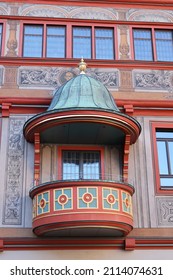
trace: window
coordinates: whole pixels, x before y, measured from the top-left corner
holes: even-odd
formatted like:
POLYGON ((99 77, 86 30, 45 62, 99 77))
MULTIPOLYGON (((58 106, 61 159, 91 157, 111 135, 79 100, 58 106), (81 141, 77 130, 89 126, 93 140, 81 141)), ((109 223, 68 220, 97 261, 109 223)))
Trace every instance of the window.
POLYGON ((63 180, 74 179, 78 179, 76 180, 83 179, 99 179, 100 177, 100 152, 98 151, 71 151, 66 150, 68 151, 63 151, 62 159, 63 161, 62 172, 62 176, 63 180))
POLYGON ((135 29, 133 30, 134 42, 134 47, 135 59, 138 60, 149 60, 149 61, 153 60, 152 47, 151 34, 151 30, 147 29, 135 29))
POLYGON ((156 30, 155 33, 156 44, 157 60, 160 61, 173 61, 173 32, 169 30, 156 30))
POLYGON ((73 57, 76 58, 80 58, 82 57, 87 58, 91 58, 91 28, 89 27, 73 27, 73 57))
POLYGON ((2 29, 2 24, 0 24, 0 53, 1 55, 2 43, 2 31, 3 27, 2 29))
POLYGON ((21 55, 25 57, 35 57, 39 58, 43 57, 54 58, 63 58, 67 57, 72 58, 98 59, 115 59, 115 43, 114 34, 115 28, 96 26, 79 26, 74 23, 70 23, 62 25, 55 25, 49 24, 43 23, 45 24, 24 24, 23 29, 23 50, 21 55))
POLYGON ((23 52, 23 56, 26 57, 54 57, 61 58, 65 57, 65 27, 63 26, 52 26, 47 25, 45 30, 45 25, 24 25, 24 33, 23 52))
POLYGON ((157 148, 158 156, 159 169, 160 177, 160 184, 161 188, 173 188, 173 129, 172 131, 166 130, 158 130, 157 128, 156 133, 157 148))
POLYGON ((95 31, 95 35, 96 55, 96 59, 114 59, 114 46, 113 42, 114 40, 113 33, 113 29, 109 28, 96 28, 95 31))
POLYGON ((63 26, 47 26, 47 36, 46 53, 46 57, 54 57, 61 58, 65 57, 65 27, 63 26))
POLYGON ((140 60, 153 61, 151 60, 160 61, 173 61, 173 31, 171 30, 148 28, 149 29, 144 28, 142 29, 137 28, 133 29, 134 51, 134 56, 135 60, 140 60))
POLYGON ((42 57, 43 47, 43 26, 39 25, 27 25, 25 26, 24 27, 24 39, 23 56, 26 57, 42 57))

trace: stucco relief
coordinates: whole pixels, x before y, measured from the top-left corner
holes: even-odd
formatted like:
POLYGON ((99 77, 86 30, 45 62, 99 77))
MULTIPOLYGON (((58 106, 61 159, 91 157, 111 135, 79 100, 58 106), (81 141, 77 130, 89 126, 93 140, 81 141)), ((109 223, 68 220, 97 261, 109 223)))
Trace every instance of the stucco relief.
MULTIPOLYGON (((19 76, 18 81, 19 87, 33 87, 37 88, 43 87, 52 88, 56 88, 60 86, 67 81, 72 78, 79 74, 79 72, 78 68, 56 68, 54 67, 50 68, 46 67, 38 68, 34 67, 32 68, 22 67, 19 69, 18 78, 19 76)), ((95 69, 91 69, 93 70, 88 69, 86 74, 98 80, 103 83, 103 84, 109 88, 117 88, 119 84, 118 80, 119 76, 117 70, 111 71, 102 71, 95 69)))
POLYGON ((25 5, 21 7, 19 11, 20 15, 25 16, 47 17, 62 18, 73 18, 92 19, 96 19, 113 20, 117 19, 117 11, 114 9, 109 8, 105 9, 94 7, 86 7, 70 6, 68 7, 60 6, 40 5, 25 5))
POLYGON ((163 198, 163 197, 161 198, 157 198, 157 205, 158 219, 158 226, 168 226, 173 227, 173 198, 167 197, 168 198, 163 198))
POLYGON ((23 118, 18 119, 14 118, 10 118, 9 134, 8 149, 7 154, 8 152, 7 167, 7 174, 5 194, 4 200, 3 223, 5 225, 20 225, 22 222, 22 203, 23 181, 23 174, 24 144, 23 135, 22 130, 23 132, 23 126, 26 120, 23 118))
POLYGON ((173 11, 169 11, 165 10, 166 11, 160 11, 156 10, 156 11, 151 10, 147 10, 141 9, 143 10, 130 9, 127 13, 127 20, 130 21, 134 21, 157 22, 173 22, 173 11))
POLYGON ((133 71, 133 78, 134 88, 144 90, 161 90, 170 91, 173 85, 173 72, 171 71, 163 71, 159 70, 157 71, 151 70, 153 71, 143 71, 139 72, 137 71, 133 71))

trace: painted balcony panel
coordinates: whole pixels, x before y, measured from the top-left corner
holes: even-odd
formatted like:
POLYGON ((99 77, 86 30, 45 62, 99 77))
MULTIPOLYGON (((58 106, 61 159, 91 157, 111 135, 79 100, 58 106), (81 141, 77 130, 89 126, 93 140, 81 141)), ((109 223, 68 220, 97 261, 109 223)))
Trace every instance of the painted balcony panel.
POLYGON ((101 180, 99 181, 85 181, 56 181, 49 183, 42 184, 31 190, 30 195, 33 200, 33 230, 36 235, 47 236, 123 236, 128 234, 132 230, 133 226, 132 201, 132 197, 134 190, 132 186, 126 183, 109 182, 101 180))

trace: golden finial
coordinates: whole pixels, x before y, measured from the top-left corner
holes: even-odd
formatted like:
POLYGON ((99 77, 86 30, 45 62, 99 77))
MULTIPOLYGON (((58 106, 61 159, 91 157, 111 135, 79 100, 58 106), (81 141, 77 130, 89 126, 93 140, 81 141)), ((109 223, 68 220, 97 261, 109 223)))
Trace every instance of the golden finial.
POLYGON ((83 58, 81 58, 81 61, 78 66, 79 66, 80 74, 85 74, 86 68, 87 68, 87 64, 85 63, 83 58))

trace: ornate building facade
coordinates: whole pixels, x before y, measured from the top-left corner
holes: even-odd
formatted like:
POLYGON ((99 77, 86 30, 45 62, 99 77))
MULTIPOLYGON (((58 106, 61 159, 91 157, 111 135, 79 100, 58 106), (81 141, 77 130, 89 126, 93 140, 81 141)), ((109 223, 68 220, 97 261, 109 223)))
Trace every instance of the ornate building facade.
POLYGON ((87 1, 25 0, 11 1, 0 1, 0 175, 1 179, 0 226, 0 259, 86 259, 156 259, 164 258, 173 259, 173 219, 173 66, 173 1, 149 1, 145 0, 125 1, 87 1))

